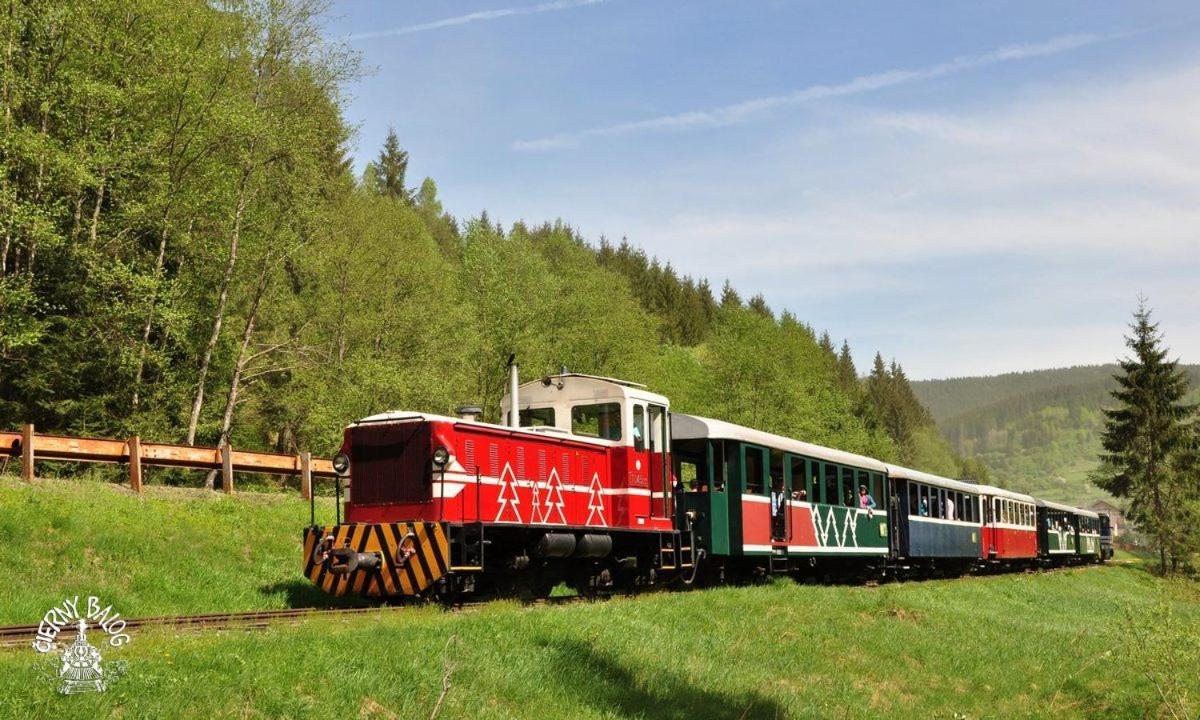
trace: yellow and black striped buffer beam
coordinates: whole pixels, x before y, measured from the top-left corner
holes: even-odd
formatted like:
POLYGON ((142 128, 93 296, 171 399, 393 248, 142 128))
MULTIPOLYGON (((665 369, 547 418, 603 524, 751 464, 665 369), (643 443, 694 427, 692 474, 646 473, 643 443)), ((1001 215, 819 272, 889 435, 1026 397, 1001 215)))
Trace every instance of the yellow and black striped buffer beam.
POLYGON ((412 522, 408 523, 347 524, 320 528, 314 526, 304 530, 305 575, 324 592, 337 596, 356 594, 369 597, 411 596, 420 594, 448 572, 449 566, 449 543, 442 525, 435 523, 412 522), (345 575, 329 571, 329 563, 321 563, 316 550, 324 538, 332 538, 331 548, 348 547, 359 553, 379 553, 383 560, 379 568, 357 569, 345 575))

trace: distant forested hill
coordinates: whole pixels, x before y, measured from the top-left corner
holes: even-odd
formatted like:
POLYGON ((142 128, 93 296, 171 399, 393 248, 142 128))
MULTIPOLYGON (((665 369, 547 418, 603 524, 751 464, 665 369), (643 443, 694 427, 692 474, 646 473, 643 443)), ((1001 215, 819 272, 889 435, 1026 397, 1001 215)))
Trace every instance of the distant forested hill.
MULTIPOLYGON (((1100 447, 1099 434, 1104 422, 1101 408, 1109 405, 1117 364, 1033 371, 983 377, 912 382, 915 394, 931 411, 941 431, 957 453, 984 461, 995 483, 1069 502, 1084 502, 1104 497, 1104 493, 1090 484, 1086 476, 1095 466, 1100 447)), ((1200 387, 1200 365, 1187 366, 1193 387, 1200 387)))

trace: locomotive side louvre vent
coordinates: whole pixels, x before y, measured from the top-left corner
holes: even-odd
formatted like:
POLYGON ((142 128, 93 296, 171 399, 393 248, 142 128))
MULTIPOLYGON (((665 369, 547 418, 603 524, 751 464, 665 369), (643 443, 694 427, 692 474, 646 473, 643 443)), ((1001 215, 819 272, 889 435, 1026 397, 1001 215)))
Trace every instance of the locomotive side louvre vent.
POLYGON ((492 442, 494 443, 490 443, 489 450, 490 474, 492 477, 496 477, 500 474, 499 451, 498 443, 492 442))
POLYGON ((526 479, 525 466, 525 449, 522 447, 517 447, 517 470, 516 477, 518 481, 521 480, 526 479))
POLYGON ((547 456, 545 450, 538 450, 538 471, 537 482, 544 482, 547 478, 547 456))
POLYGON ((474 452, 475 448, 473 440, 467 439, 464 443, 464 460, 463 467, 468 472, 475 472, 477 469, 474 452))
POLYGON ((430 454, 431 434, 429 424, 424 422, 395 424, 358 426, 351 431, 351 466, 354 504, 372 504, 426 502, 432 499, 430 454))
POLYGON ((562 460, 561 465, 561 473, 560 473, 562 480, 565 484, 570 484, 570 465, 569 456, 567 453, 563 453, 561 457, 562 460))

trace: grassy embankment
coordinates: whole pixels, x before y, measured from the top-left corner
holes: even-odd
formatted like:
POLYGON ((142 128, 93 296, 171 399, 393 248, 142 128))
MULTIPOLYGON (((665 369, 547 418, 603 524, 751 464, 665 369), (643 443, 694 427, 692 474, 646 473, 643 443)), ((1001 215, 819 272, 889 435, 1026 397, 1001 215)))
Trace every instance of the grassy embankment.
MULTIPOLYGON (((127 660, 129 672, 107 694, 58 697, 29 649, 0 652, 0 717, 428 717, 449 677, 440 717, 605 718, 943 717, 1144 717, 1156 714, 1162 701, 1143 669, 1154 664, 1128 637, 1130 612, 1139 628, 1155 607, 1170 606, 1181 624, 1155 653, 1195 695, 1200 668, 1194 654, 1176 654, 1170 644, 1200 636, 1200 589, 1185 581, 1162 581, 1133 563, 1100 568, 864 587, 820 587, 781 581, 767 586, 652 595, 595 604, 527 608, 496 602, 474 612, 447 613, 434 608, 405 608, 349 618, 313 619, 260 632, 180 634, 164 629, 142 629, 124 649, 105 648, 105 661, 127 660)), ((308 517, 296 498, 210 498, 160 489, 140 499, 115 488, 53 481, 31 488, 0 480, 0 519, 11 568, 23 568, 4 591, 3 622, 29 622, 66 594, 99 594, 129 615, 285 605, 300 598, 296 530, 308 517)))

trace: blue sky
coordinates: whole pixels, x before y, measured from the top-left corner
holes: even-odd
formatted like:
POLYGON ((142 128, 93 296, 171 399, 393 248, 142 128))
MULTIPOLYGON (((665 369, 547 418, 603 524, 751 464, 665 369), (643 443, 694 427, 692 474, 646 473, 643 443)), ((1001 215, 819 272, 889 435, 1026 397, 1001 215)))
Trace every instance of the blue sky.
POLYGON ((1139 291, 1149 297, 1175 354, 1200 363, 1200 7, 1188 2, 819 2, 815 0, 483 0, 430 2, 351 0, 333 5, 326 33, 356 49, 372 73, 347 88, 347 118, 358 127, 356 155, 360 166, 374 155, 391 125, 410 154, 410 185, 433 176, 446 208, 461 218, 487 212, 501 222, 565 219, 590 239, 625 237, 689 275, 732 281, 745 297, 761 291, 770 304, 850 342, 861 371, 877 350, 897 358, 913 378, 958 376, 1111 361, 1124 351, 1120 338, 1139 291))

